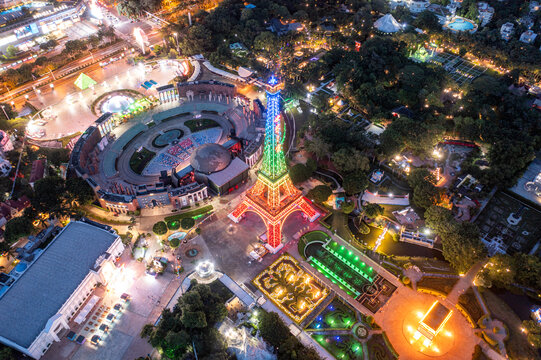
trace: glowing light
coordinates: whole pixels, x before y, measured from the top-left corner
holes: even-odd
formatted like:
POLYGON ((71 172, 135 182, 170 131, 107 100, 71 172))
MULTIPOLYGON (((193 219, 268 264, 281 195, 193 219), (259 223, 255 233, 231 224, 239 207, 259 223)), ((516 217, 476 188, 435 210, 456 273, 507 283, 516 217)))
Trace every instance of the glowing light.
POLYGON ((280 92, 284 85, 273 75, 268 81, 267 95, 267 113, 265 125, 265 134, 263 158, 262 165, 258 173, 257 183, 248 191, 245 201, 238 206, 229 216, 233 221, 238 222, 241 216, 247 211, 252 211, 258 214, 265 221, 267 228, 267 239, 268 247, 276 249, 280 246, 282 238, 281 230, 283 222, 288 215, 300 209, 312 222, 320 215, 294 186, 288 174, 283 146, 285 138, 285 124, 280 112, 280 92))

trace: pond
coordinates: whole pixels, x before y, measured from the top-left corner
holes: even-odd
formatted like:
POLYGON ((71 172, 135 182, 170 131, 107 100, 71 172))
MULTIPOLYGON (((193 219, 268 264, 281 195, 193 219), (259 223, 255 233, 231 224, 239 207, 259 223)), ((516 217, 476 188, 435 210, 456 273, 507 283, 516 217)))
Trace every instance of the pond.
POLYGON ((179 139, 183 134, 183 131, 179 129, 171 129, 156 137, 153 141, 153 145, 156 147, 164 147, 170 144, 175 140, 179 139))

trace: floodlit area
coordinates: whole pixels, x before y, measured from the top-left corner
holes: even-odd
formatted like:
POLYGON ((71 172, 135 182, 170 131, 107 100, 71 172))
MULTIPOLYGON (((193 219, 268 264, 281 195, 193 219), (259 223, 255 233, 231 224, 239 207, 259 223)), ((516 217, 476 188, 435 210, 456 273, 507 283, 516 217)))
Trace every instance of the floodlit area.
POLYGON ((274 263, 255 278, 252 282, 285 313, 298 324, 309 314, 325 299, 329 292, 327 288, 320 284, 318 280, 305 272, 299 266, 297 261, 289 255, 283 255, 274 262, 274 263))

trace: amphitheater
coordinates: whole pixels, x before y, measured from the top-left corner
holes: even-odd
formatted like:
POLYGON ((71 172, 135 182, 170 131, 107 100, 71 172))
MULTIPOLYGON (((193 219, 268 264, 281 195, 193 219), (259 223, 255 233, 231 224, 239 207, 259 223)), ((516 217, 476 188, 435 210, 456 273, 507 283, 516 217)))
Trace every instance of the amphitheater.
MULTIPOLYGON (((174 96, 160 96, 160 103, 143 113, 123 122, 109 124, 107 114, 99 118, 94 125, 89 127, 74 146, 71 162, 78 175, 86 179, 96 192, 105 207, 123 212, 146 207, 162 206, 172 204, 178 207, 186 206, 208 196, 207 184, 196 181, 197 170, 191 166, 191 160, 200 146, 208 144, 219 144, 229 151, 232 157, 238 156, 244 162, 252 165, 255 157, 259 156, 262 141, 261 106, 238 94, 234 85, 213 81, 195 82, 164 86, 162 90, 174 96), (183 201, 171 194, 184 195, 183 201)), ((232 174, 222 167, 214 170, 232 174)))

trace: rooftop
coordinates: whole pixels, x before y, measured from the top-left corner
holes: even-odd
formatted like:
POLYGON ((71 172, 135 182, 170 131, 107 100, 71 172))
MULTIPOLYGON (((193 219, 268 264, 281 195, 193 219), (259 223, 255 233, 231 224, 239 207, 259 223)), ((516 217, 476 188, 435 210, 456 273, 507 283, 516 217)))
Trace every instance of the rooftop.
POLYGON ((0 336, 9 340, 23 347, 29 347, 35 339, 45 327, 49 319, 56 314, 65 302, 72 294, 94 266, 97 259, 108 250, 118 236, 100 227, 84 222, 70 222, 61 232, 45 249, 20 277, 11 286, 0 299, 0 336))
POLYGON ((207 178, 214 183, 218 187, 222 186, 226 184, 240 174, 250 168, 246 163, 237 157, 232 161, 230 165, 223 170, 212 174, 207 178))
POLYGON ((436 302, 430 309, 421 322, 425 324, 430 328, 436 333, 437 333, 440 328, 444 323, 450 312, 451 311, 439 302, 436 302))
POLYGON ((209 174, 224 170, 228 166, 231 161, 231 156, 228 150, 219 144, 207 143, 197 148, 192 154, 190 160, 191 166, 197 171, 205 174, 209 174))

